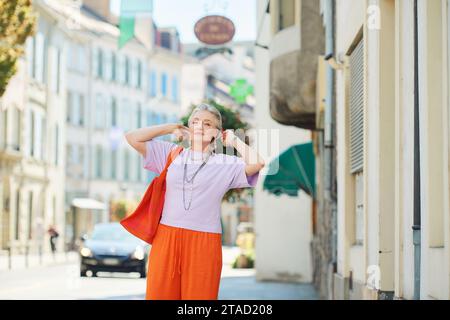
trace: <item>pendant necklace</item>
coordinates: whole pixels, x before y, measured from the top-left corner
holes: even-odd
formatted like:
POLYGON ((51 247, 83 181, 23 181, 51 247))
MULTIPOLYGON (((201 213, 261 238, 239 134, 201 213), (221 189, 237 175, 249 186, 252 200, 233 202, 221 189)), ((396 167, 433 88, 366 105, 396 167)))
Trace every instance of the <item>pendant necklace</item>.
MULTIPOLYGON (((192 201, 192 194, 194 178, 198 173, 204 166, 208 160, 210 156, 209 152, 208 155, 201 165, 190 179, 187 176, 187 159, 189 155, 189 153, 186 157, 186 159, 184 165, 183 186, 183 200, 184 208, 186 211, 190 209, 192 201), (186 183, 190 183, 190 198, 188 206, 186 208, 185 192, 186 186, 185 188, 186 183)), ((190 147, 186 150, 191 151, 190 147)))

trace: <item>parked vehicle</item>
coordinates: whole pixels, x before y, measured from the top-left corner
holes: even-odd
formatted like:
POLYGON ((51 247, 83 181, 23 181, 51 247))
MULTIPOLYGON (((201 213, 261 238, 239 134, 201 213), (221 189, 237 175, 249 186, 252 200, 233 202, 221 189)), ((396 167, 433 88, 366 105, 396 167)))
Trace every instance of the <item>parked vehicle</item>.
POLYGON ((82 237, 83 244, 80 250, 81 261, 80 268, 80 276, 85 277, 88 272, 92 272, 92 276, 96 276, 98 271, 117 272, 139 272, 141 278, 146 278, 149 245, 143 241, 135 237, 124 229, 119 223, 101 223, 95 225, 91 236, 86 235, 82 237))

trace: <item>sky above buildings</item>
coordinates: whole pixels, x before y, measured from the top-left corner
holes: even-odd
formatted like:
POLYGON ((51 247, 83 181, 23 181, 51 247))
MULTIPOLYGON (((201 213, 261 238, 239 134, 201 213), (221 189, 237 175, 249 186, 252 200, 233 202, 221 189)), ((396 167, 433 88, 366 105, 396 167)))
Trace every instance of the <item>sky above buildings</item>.
MULTIPOLYGON (((203 16, 209 14, 220 14, 229 18, 234 22, 236 29, 234 40, 254 40, 256 37, 256 0, 154 0, 154 19, 157 25, 161 27, 174 26, 178 29, 182 43, 193 43, 197 42, 193 29, 196 21, 203 16)), ((120 9, 120 0, 112 0, 111 7, 113 12, 118 14, 120 9)))

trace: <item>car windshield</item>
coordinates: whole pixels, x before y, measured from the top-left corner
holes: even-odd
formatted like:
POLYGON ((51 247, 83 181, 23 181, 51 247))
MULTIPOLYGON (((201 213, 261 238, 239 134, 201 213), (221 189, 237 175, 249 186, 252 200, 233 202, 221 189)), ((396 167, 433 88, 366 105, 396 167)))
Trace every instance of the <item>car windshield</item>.
POLYGON ((93 233, 91 237, 92 240, 111 241, 121 241, 134 242, 138 243, 141 241, 130 233, 125 230, 121 225, 97 225, 94 229, 93 233))

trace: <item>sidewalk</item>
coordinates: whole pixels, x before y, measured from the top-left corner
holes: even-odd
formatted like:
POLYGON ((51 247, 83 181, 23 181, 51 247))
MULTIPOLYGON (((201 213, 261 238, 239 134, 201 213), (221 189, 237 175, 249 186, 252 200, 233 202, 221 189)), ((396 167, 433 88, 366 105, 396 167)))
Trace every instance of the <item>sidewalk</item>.
POLYGON ((255 275, 257 270, 253 269, 233 269, 231 265, 235 258, 240 252, 238 247, 223 247, 223 261, 222 276, 219 293, 219 300, 313 300, 320 299, 313 285, 308 283, 304 284, 269 281, 257 281, 255 275))
POLYGON ((28 263, 25 254, 11 254, 11 269, 9 269, 9 259, 7 251, 0 251, 0 271, 16 270, 20 269, 24 269, 38 267, 43 267, 60 264, 73 263, 78 261, 78 253, 73 251, 67 252, 57 252, 54 256, 50 253, 46 253, 42 254, 42 257, 35 253, 28 255, 28 263))

